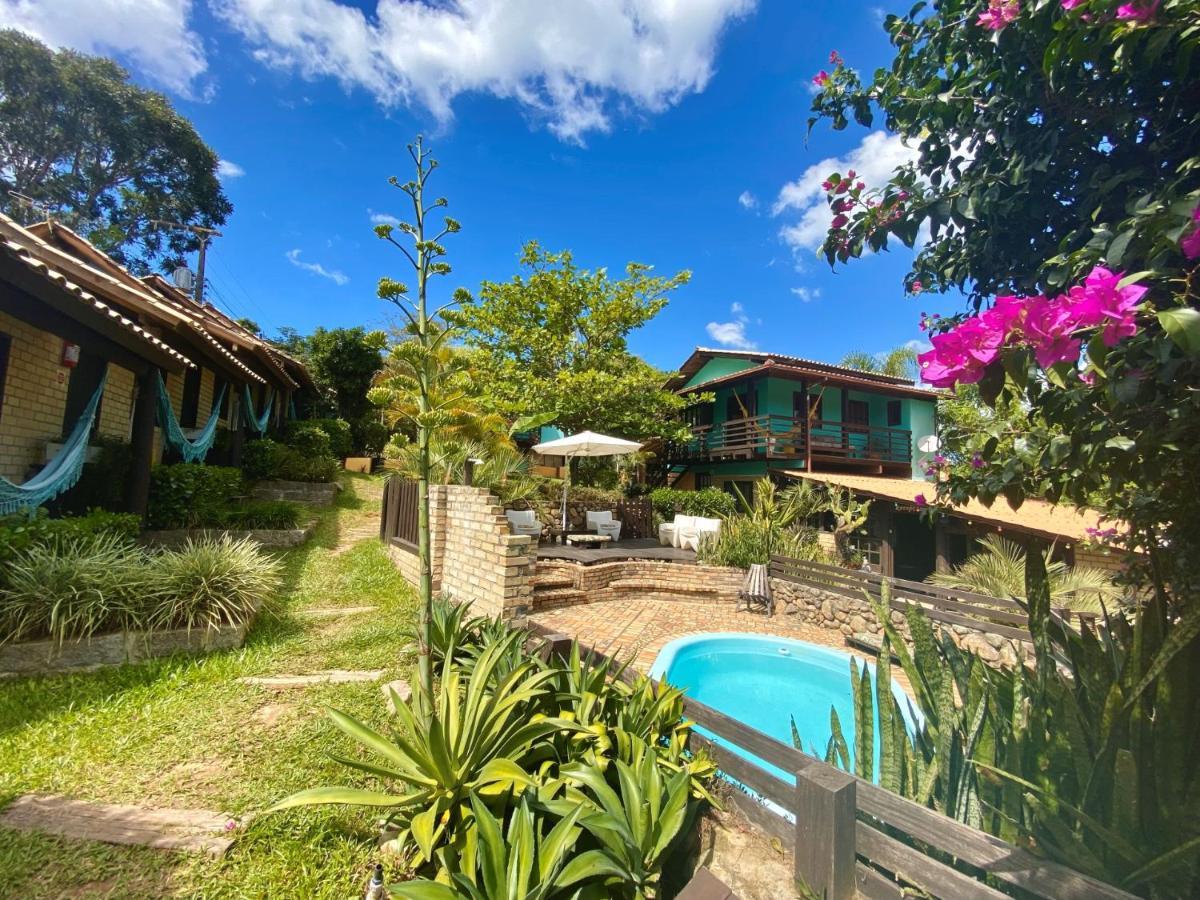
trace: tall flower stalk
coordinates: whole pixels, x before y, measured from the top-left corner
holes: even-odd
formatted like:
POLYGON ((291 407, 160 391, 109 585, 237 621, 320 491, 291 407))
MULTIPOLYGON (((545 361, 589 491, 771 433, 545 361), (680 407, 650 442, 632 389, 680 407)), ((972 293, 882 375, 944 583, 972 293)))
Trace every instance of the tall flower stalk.
POLYGON ((425 205, 426 182, 438 165, 419 137, 407 148, 415 166, 415 178, 402 184, 394 175, 388 182, 410 197, 414 221, 376 225, 376 235, 401 250, 417 275, 415 297, 405 284, 386 277, 379 279, 378 296, 394 305, 405 318, 404 330, 410 337, 393 348, 392 355, 403 362, 403 374, 392 379, 391 390, 406 390, 412 398, 407 416, 415 427, 417 448, 419 603, 418 650, 418 675, 421 710, 431 710, 432 676, 429 637, 433 594, 429 496, 431 461, 431 440, 436 430, 448 424, 459 398, 458 392, 444 390, 447 373, 442 349, 455 330, 454 312, 472 299, 465 289, 457 289, 449 301, 431 312, 427 292, 430 277, 450 274, 451 266, 442 259, 447 253, 439 240, 460 230, 459 222, 447 216, 440 230, 431 238, 427 236, 428 216, 448 203, 444 197, 425 205), (397 230, 411 237, 411 249, 394 235, 397 230))

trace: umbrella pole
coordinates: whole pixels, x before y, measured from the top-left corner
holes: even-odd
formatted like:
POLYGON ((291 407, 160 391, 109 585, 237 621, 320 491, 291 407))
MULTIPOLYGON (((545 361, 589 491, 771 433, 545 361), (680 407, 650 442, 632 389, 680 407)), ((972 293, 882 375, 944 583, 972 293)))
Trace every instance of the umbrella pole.
POLYGON ((563 540, 565 544, 565 539, 568 532, 567 513, 567 497, 571 476, 571 471, 570 466, 572 457, 568 455, 564 457, 566 465, 566 470, 562 495, 561 507, 562 527, 563 540))

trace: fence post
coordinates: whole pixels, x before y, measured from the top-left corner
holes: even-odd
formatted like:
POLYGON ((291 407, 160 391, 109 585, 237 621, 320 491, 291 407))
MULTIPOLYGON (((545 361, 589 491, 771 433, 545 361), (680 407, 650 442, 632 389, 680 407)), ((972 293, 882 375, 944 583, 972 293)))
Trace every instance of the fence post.
POLYGON ((392 501, 393 485, 394 478, 385 481, 382 495, 379 536, 381 541, 386 543, 388 538, 387 527, 389 509, 389 505, 392 501))
POLYGON ((829 900, 852 900, 856 895, 856 782, 854 776, 818 761, 796 772, 796 821, 795 878, 817 896, 829 900))

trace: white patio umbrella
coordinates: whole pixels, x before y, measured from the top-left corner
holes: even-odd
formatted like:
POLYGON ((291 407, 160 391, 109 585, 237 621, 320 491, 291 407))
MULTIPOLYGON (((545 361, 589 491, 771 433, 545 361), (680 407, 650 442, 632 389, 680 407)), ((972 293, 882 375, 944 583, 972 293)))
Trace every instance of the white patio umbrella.
POLYGON ((576 457, 590 457, 622 455, 634 452, 642 448, 640 443, 585 430, 577 434, 538 444, 531 449, 542 455, 565 456, 567 461, 567 476, 564 482, 561 513, 563 534, 567 533, 567 496, 570 479, 570 459, 576 457))

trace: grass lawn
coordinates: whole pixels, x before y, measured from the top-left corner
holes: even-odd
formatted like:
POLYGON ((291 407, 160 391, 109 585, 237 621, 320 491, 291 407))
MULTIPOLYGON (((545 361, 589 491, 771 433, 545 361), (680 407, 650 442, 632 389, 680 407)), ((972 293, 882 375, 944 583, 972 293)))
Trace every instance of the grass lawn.
MULTIPOLYGON (((388 719, 378 683, 323 685, 277 692, 236 682, 241 676, 303 673, 323 669, 386 669, 386 678, 414 678, 406 631, 415 620, 415 596, 369 533, 378 511, 379 481, 360 476, 349 478, 334 508, 323 512, 313 540, 282 555, 286 578, 275 615, 260 617, 243 649, 201 657, 175 658, 87 674, 0 682, 0 805, 29 790, 107 802, 207 808, 243 818, 296 790, 324 784, 362 783, 364 779, 328 760, 328 753, 353 754, 353 745, 324 718, 323 706, 334 705, 381 729, 388 719), (376 605, 376 611, 338 618, 308 619, 296 613, 305 607, 376 605)), ((116 897, 345 898, 359 896, 375 854, 376 818, 369 812, 327 808, 256 817, 243 828, 228 855, 218 860, 188 854, 67 841, 0 829, 0 896, 13 898, 116 897)))

